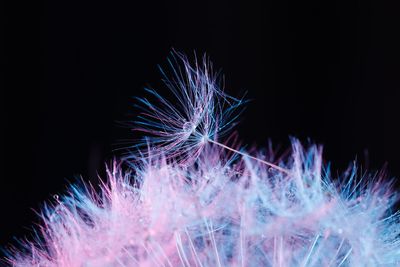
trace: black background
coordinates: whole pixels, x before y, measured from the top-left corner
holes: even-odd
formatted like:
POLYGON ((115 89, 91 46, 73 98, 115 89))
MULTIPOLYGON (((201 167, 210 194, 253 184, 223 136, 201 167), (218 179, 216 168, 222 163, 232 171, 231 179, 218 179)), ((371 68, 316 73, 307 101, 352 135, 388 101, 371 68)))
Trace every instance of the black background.
POLYGON ((225 75, 225 90, 236 97, 247 91, 251 100, 237 129, 244 144, 265 145, 268 138, 278 144, 289 145, 288 136, 295 136, 304 141, 308 139, 324 144, 326 160, 332 163, 333 173, 342 170, 354 159, 372 170, 382 168, 387 161, 390 175, 400 177, 399 101, 400 97, 399 9, 388 1, 283 1, 244 1, 125 1, 50 1, 44 4, 34 0, 29 4, 19 3, 4 12, 5 38, 4 62, 6 66, 5 81, 1 94, 3 136, 1 144, 0 238, 3 246, 11 241, 13 237, 22 237, 28 233, 31 222, 38 220, 32 208, 38 210, 43 202, 64 191, 68 183, 81 174, 85 180, 96 181, 97 173, 104 173, 104 164, 120 153, 121 140, 137 138, 138 134, 120 126, 119 121, 132 121, 137 111, 133 107, 133 96, 144 96, 143 86, 149 84, 163 92, 157 64, 164 64, 172 47, 193 57, 193 50, 199 55, 206 52, 212 60, 216 69, 221 69, 225 75))

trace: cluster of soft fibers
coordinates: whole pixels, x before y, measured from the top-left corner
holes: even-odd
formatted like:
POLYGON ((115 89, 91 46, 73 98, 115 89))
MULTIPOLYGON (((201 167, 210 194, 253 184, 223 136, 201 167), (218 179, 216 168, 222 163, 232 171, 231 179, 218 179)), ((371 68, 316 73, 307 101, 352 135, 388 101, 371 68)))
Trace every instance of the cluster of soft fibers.
MULTIPOLYGON (((400 266, 400 257, 398 213, 390 212, 396 200, 390 189, 391 185, 382 181, 377 175, 358 177, 354 168, 336 182, 332 181, 327 170, 322 165, 321 150, 314 145, 305 151, 297 141, 293 141, 292 155, 276 163, 289 170, 289 175, 267 167, 263 164, 243 159, 228 158, 213 144, 206 145, 201 156, 190 166, 182 166, 162 157, 157 157, 135 165, 131 173, 123 173, 117 163, 108 170, 108 178, 102 185, 99 193, 90 187, 71 187, 70 194, 58 199, 57 203, 43 211, 40 241, 26 242, 22 251, 12 250, 8 262, 15 266, 57 266, 61 267, 96 266, 280 266, 400 266)), ((266 158, 273 161, 273 154, 266 158)))

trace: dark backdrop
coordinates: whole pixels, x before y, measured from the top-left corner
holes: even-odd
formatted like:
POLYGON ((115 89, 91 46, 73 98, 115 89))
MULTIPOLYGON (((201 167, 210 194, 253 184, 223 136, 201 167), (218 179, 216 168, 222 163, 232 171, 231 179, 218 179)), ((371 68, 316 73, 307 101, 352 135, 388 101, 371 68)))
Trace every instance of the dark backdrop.
POLYGON ((0 234, 2 245, 29 232, 26 228, 38 219, 32 209, 37 209, 56 193, 65 192, 66 185, 80 175, 86 180, 95 181, 97 173, 104 173, 104 163, 119 153, 120 141, 139 137, 127 128, 121 127, 119 121, 131 121, 137 112, 132 106, 134 102, 131 96, 144 96, 143 87, 147 84, 160 87, 158 64, 164 64, 172 47, 191 56, 194 50, 199 54, 206 52, 214 63, 215 68, 221 68, 225 76, 227 93, 239 95, 246 91, 251 99, 237 129, 245 144, 265 145, 268 138, 278 144, 288 145, 288 136, 293 135, 304 141, 308 138, 325 145, 325 160, 331 161, 334 172, 342 170, 354 159, 371 169, 379 169, 387 162, 390 175, 400 177, 399 139, 400 61, 398 34, 400 25, 397 6, 381 1, 260 1, 252 3, 245 1, 184 1, 180 2, 162 1, 51 1, 44 3, 33 1, 27 5, 14 1, 15 6, 4 10, 5 42, 4 59, 6 70, 1 96, 3 134, 1 145, 0 203, 1 207, 0 234))

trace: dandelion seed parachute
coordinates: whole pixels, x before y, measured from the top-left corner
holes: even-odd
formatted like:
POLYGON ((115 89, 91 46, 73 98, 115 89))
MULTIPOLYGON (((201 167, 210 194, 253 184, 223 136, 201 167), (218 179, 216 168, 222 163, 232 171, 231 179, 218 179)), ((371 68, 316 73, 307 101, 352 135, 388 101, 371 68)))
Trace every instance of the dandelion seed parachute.
MULTIPOLYGON (((399 213, 391 211, 398 200, 390 181, 385 181, 380 173, 358 176, 356 166, 334 181, 330 176, 329 171, 322 163, 322 153, 320 147, 313 145, 306 149, 296 140, 292 141, 292 155, 279 160, 276 165, 289 171, 289 175, 249 157, 237 157, 215 143, 198 141, 205 136, 213 139, 225 122, 229 128, 229 109, 238 103, 218 90, 207 68, 190 67, 186 59, 180 57, 183 61, 183 70, 175 70, 181 82, 175 81, 171 90, 182 99, 183 111, 160 98, 163 108, 156 108, 150 102, 142 100, 150 111, 147 115, 151 120, 142 119, 141 128, 151 133, 155 150, 132 163, 131 172, 122 172, 119 162, 115 162, 108 170, 108 176, 97 193, 91 186, 71 186, 70 193, 45 208, 42 214, 43 222, 40 228, 40 238, 33 242, 25 241, 22 249, 15 248, 9 251, 8 263, 15 266, 200 266, 400 266, 399 213), (221 105, 227 99, 232 101, 227 113, 221 105), (181 117, 194 124, 187 128, 181 117)), ((265 157, 271 160, 275 157, 271 154, 265 157)))
MULTIPOLYGON (((219 77, 212 72, 212 67, 205 55, 201 63, 196 60, 192 67, 184 54, 175 52, 169 61, 172 73, 170 78, 162 68, 163 80, 174 96, 173 103, 159 95, 155 90, 146 88, 147 92, 156 97, 159 107, 145 98, 138 98, 139 106, 143 111, 136 122, 135 130, 144 132, 150 135, 153 148, 152 155, 161 152, 163 156, 171 157, 180 162, 192 162, 200 154, 207 141, 212 140, 218 136, 222 136, 234 127, 236 119, 240 113, 240 108, 244 102, 242 99, 237 99, 224 93, 219 86, 219 77), (178 64, 179 60, 185 64, 178 64)), ((147 142, 139 143, 137 147, 147 146, 147 142)))

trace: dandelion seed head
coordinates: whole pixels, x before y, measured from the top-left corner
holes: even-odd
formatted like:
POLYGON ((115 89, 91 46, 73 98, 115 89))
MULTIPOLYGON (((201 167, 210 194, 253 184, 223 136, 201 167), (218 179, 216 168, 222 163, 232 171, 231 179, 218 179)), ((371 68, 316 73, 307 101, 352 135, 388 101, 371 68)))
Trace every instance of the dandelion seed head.
POLYGON ((42 223, 37 237, 9 250, 6 261, 13 266, 79 267, 142 266, 196 266, 200 267, 243 266, 300 267, 323 266, 400 266, 400 213, 393 210, 399 199, 393 188, 393 181, 385 179, 384 173, 360 173, 355 164, 342 175, 333 178, 323 162, 321 146, 314 145, 304 148, 298 140, 292 139, 292 151, 290 155, 278 157, 272 149, 263 153, 263 158, 273 160, 273 164, 244 154, 235 149, 212 141, 232 127, 235 117, 234 109, 243 102, 227 96, 218 89, 215 78, 203 67, 191 66, 181 54, 177 54, 184 66, 172 68, 175 76, 166 82, 175 96, 178 106, 161 97, 154 91, 149 91, 159 100, 160 108, 141 98, 144 109, 142 117, 138 122, 139 129, 150 134, 155 157, 144 156, 130 164, 130 170, 124 172, 118 160, 107 168, 107 174, 98 191, 89 185, 71 185, 68 194, 54 196, 53 202, 42 209, 42 223))

